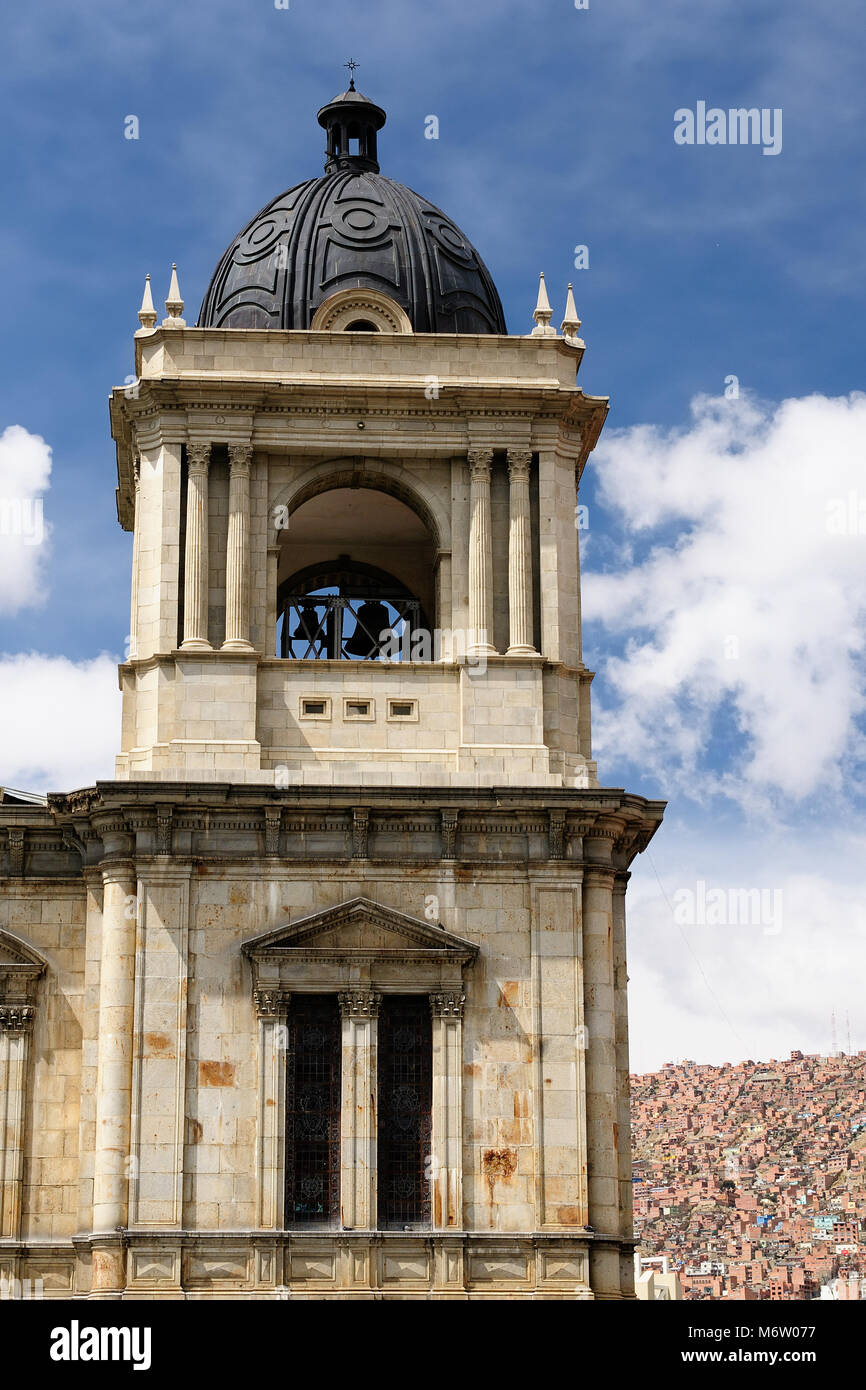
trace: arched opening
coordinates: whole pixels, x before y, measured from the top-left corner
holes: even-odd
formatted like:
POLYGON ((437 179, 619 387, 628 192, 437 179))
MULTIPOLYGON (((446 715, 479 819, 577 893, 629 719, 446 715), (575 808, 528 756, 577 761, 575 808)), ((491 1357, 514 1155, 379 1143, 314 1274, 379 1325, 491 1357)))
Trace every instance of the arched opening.
POLYGON ((295 510, 282 537, 278 573, 276 653, 288 659, 401 661, 413 651, 413 634, 431 631, 430 619, 435 616, 434 542, 430 531, 414 510, 395 496, 369 488, 342 487, 318 493, 295 510))
POLYGON ((379 332, 378 326, 368 320, 359 319, 351 322, 346 327, 345 331, 366 332, 370 332, 374 333, 379 332))

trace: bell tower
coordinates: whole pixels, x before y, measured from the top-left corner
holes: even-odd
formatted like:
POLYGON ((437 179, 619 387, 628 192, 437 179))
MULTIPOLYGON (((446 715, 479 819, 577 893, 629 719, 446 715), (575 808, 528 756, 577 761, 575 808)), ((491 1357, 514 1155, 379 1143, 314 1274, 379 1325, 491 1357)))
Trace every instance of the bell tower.
POLYGON ((438 206, 379 172, 377 141, 386 113, 356 90, 351 86, 318 112, 327 140, 325 172, 278 195, 231 243, 214 272, 195 325, 187 323, 175 270, 160 323, 147 284, 135 340, 135 381, 111 395, 120 524, 134 535, 129 657, 120 668, 124 722, 114 781, 51 803, 66 844, 86 861, 88 969, 100 1024, 92 1027, 94 1114, 82 1133, 81 1229, 95 1296, 201 1296, 595 1300, 633 1297, 625 918, 628 867, 659 827, 664 805, 600 784, 590 742, 590 683, 582 656, 577 488, 609 406, 576 385, 584 348, 571 287, 559 333, 542 276, 532 330, 509 335, 495 284, 473 244, 438 206))

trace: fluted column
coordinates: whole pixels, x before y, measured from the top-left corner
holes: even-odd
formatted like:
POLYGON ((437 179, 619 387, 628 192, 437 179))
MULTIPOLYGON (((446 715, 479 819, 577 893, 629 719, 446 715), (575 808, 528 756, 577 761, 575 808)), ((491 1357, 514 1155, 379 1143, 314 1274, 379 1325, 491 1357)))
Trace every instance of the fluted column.
POLYGON ((228 444, 230 472, 228 531, 226 565, 226 627, 223 648, 230 650, 253 650, 249 638, 249 555, 251 446, 247 444, 228 444))
POLYGON ((208 478, 211 444, 194 443, 187 446, 187 499, 186 522, 183 649, 210 649, 208 638, 209 569, 208 534, 208 478))
POLYGON ((463 1220, 462 1177, 462 1101, 464 996, 462 992, 431 993, 433 1076, 431 1142, 432 1225, 434 1230, 461 1229, 463 1220))
POLYGON ((375 1228, 377 1199, 377 1051, 378 1023, 381 995, 372 991, 355 990, 338 995, 342 1019, 341 1124, 341 1208, 343 1230, 369 1230, 375 1228))
POLYGON ((467 645, 477 651, 492 653, 496 651, 491 641, 493 620, 492 530, 490 481, 493 449, 471 450, 468 455, 470 474, 469 596, 469 639, 467 645))
POLYGON ((127 1226, 129 1180, 135 1177, 130 1151, 132 1088, 132 1060, 137 909, 136 881, 133 862, 123 860, 105 865, 104 873, 96 1091, 97 1095, 93 1199, 93 1229, 96 1234, 110 1237, 104 1248, 94 1248, 94 1290, 115 1290, 124 1286, 123 1254, 115 1235, 117 1228, 127 1226))
POLYGON ((509 450, 507 455, 509 474, 509 610, 510 618, 508 654, 536 654, 532 639, 533 605, 529 478, 531 452, 522 450, 509 450))
POLYGON ((127 659, 135 659, 138 655, 138 611, 140 544, 141 537, 140 532, 140 459, 136 457, 133 464, 134 476, 134 508, 130 622, 127 659))
POLYGON ((24 1157, 24 1139, 26 1088, 30 1039, 36 1010, 31 1004, 0 1004, 0 1238, 18 1239, 20 1235, 24 1157))
POLYGON ((583 874, 583 934, 586 1046, 586 1121, 589 1223, 600 1238, 607 1236, 609 1243, 596 1243, 591 1254, 591 1283, 598 1297, 618 1297, 620 1293, 619 1249, 616 1242, 620 1232, 619 1145, 617 1089, 613 921, 613 890, 617 873, 610 864, 586 862, 583 874))
POLYGON ((258 1017, 260 1073, 257 1152, 258 1200, 258 1223, 261 1229, 278 1229, 283 1227, 284 1213, 287 1042, 287 1020, 291 995, 280 988, 257 988, 253 994, 258 1017))

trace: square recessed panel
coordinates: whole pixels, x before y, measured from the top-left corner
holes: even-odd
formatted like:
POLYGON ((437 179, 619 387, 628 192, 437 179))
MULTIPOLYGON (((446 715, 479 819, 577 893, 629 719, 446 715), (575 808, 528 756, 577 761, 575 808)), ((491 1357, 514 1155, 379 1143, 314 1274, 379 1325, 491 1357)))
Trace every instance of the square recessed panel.
POLYGON ((300 719, 324 719, 329 720, 331 716, 331 697, 302 697, 300 703, 300 719))
POLYGON ((418 722, 419 717, 418 708, 418 701, 413 699, 389 699, 387 718, 389 722, 418 722))
POLYGON ((373 721, 375 717, 375 702, 371 699, 366 698, 344 697, 343 706, 343 718, 347 721, 373 721))

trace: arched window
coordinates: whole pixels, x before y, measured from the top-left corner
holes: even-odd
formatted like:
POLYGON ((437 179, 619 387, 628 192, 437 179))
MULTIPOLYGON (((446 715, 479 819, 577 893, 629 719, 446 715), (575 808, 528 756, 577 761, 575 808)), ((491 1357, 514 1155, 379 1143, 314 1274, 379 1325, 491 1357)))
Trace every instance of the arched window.
POLYGON ((346 326, 345 331, 380 332, 379 328, 375 324, 368 320, 359 319, 351 322, 346 326))
POLYGON ((377 488, 336 486, 314 493, 292 511, 289 527, 280 532, 276 603, 276 654, 284 658, 327 660, 379 661, 434 660, 436 612, 436 540, 428 522, 404 500, 377 488))
POLYGON ((353 561, 346 555, 335 560, 313 565, 289 577, 278 589, 278 652, 283 658, 333 660, 403 660, 411 649, 411 633, 428 625, 421 603, 408 588, 390 574, 371 565, 353 561))

